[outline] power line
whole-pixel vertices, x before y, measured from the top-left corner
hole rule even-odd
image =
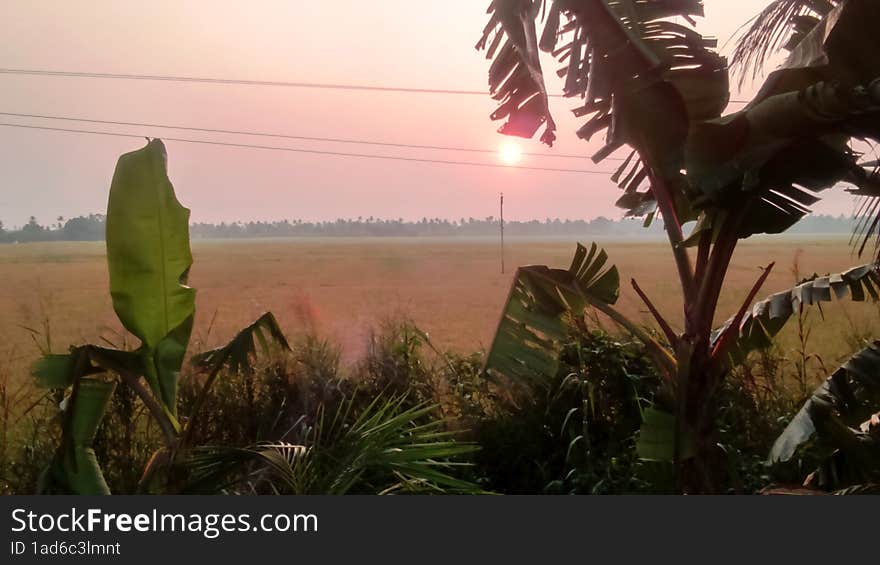
[[[136,80],[236,85],[344,90],[394,92],[424,94],[473,95],[488,96],[490,92],[477,90],[427,88],[395,86],[351,84],[343,83],[325,83],[255,80],[164,75],[149,75],[67,71],[28,69],[0,68],[0,74],[77,78]],[[730,100],[729,103],[745,104],[749,102],[744,100]],[[548,94],[554,98],[565,98],[563,94]]]
[[[173,129],[209,133],[255,136],[296,140],[368,145],[412,149],[421,149],[488,154],[496,154],[496,150],[488,149],[399,143],[324,137],[318,137],[240,130],[215,129],[176,125],[91,119],[65,116],[4,112],[0,112],[0,116],[6,116],[80,122],[98,124]],[[585,160],[590,158],[585,155],[561,154],[528,152],[522,152],[523,156],[565,158]],[[621,157],[609,157],[605,160],[622,161]]]
[[[257,80],[178,76],[156,75],[123,74],[88,72],[0,68],[0,74],[8,74],[76,78],[88,78],[160,81],[259,86],[348,90],[378,91],[429,94],[472,95],[489,95],[487,91],[451,89],[438,89],[392,86],[299,82]]]
[[[281,151],[341,157],[375,159],[426,163],[526,170],[604,175],[610,175],[613,171],[601,171],[595,170],[509,165],[463,161],[365,154],[295,148],[204,140],[188,139],[162,136],[163,140],[176,142],[252,149]],[[132,138],[144,139],[150,137],[145,135],[67,128],[62,128],[24,124],[0,123],[0,126],[38,130]]]

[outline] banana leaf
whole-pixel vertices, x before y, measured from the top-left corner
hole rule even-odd
[[[791,459],[798,449],[815,436],[823,443],[837,450],[819,469],[821,486],[835,489],[844,487],[842,483],[850,485],[880,481],[880,439],[875,431],[864,424],[880,410],[880,341],[875,341],[853,356],[817,388],[774,443],[768,458],[770,464],[782,463]]]
[[[740,362],[753,350],[769,346],[790,318],[802,307],[843,299],[849,296],[850,300],[860,302],[869,299],[873,301],[880,300],[880,272],[877,264],[871,263],[852,268],[842,273],[822,276],[815,276],[788,290],[782,291],[754,304],[751,311],[747,312],[740,323],[739,336],[734,344],[728,351],[730,362]],[[713,346],[734,321],[733,316],[712,333],[712,342]]]
[[[270,312],[266,312],[250,325],[240,330],[232,340],[224,346],[195,355],[190,361],[194,364],[215,371],[224,365],[228,366],[231,371],[237,373],[251,373],[253,369],[252,359],[256,356],[258,343],[263,353],[269,353],[271,343],[289,351],[290,347],[274,315]]]
[[[116,382],[106,382],[98,379],[82,378],[69,400],[65,416],[65,431],[60,448],[47,472],[51,479],[51,488],[82,495],[110,494],[92,445],[99,427],[116,386]]]
[[[140,357],[135,353],[112,350],[91,346],[73,347],[68,355],[46,355],[34,364],[32,372],[39,387],[69,389],[69,394],[65,400],[62,415],[62,441],[41,482],[40,490],[46,492],[70,492],[78,494],[110,494],[92,446],[95,436],[116,386],[116,380],[105,380],[95,376],[113,370],[139,371]]]
[[[495,378],[502,377],[530,382],[545,382],[554,377],[558,368],[558,356],[562,341],[568,332],[564,316],[569,312],[577,315],[589,304],[615,304],[619,294],[619,275],[616,267],[605,268],[607,254],[594,243],[589,250],[579,243],[569,270],[537,266],[520,267],[517,271],[484,368],[486,374]]]
[[[495,57],[489,71],[489,83],[491,96],[501,104],[491,115],[492,120],[507,120],[498,131],[503,134],[531,138],[542,126],[546,127],[540,139],[551,146],[555,138],[555,124],[550,113],[548,97],[541,69],[535,20],[541,7],[542,1],[520,0],[500,0],[492,3],[489,10],[491,16],[477,45],[478,49],[486,48],[489,36],[494,35],[488,47],[487,58]],[[558,17],[558,11],[552,10],[551,18]]]
[[[111,185],[107,212],[106,237],[111,294],[114,308],[124,327],[140,339],[146,378],[153,392],[172,414],[176,414],[177,382],[192,328],[195,305],[195,292],[185,284],[192,261],[189,239],[189,211],[179,203],[167,175],[167,159],[162,140],[154,139],[143,148],[120,157]]]
[[[876,81],[880,75],[880,38],[875,31],[880,25],[880,5],[870,0],[849,0],[832,9],[806,33],[797,34],[797,43],[784,65],[770,75],[755,98],[740,111],[717,119],[695,123],[688,138],[685,163],[689,185],[699,207],[711,210],[729,210],[749,206],[738,236],[745,237],[759,233],[778,233],[784,231],[810,211],[809,206],[819,200],[818,193],[843,183],[854,185],[861,195],[880,196],[880,184],[871,169],[859,165],[860,155],[849,147],[851,139],[880,140],[880,90]],[[804,21],[795,19],[791,24],[804,26]]]
[[[648,461],[673,462],[675,458],[675,438],[677,423],[675,415],[650,406],[643,411],[643,419],[636,445],[636,451],[640,458]],[[686,432],[680,440],[680,453],[679,458],[683,460],[692,457],[694,453],[694,446],[692,434]]]
[[[695,217],[687,201],[681,176],[684,157],[683,147],[691,121],[718,118],[730,99],[726,61],[713,51],[716,41],[677,21],[680,17],[692,25],[694,16],[703,16],[702,0],[658,1],[556,0],[544,11],[539,11],[542,1],[510,0],[492,2],[490,20],[477,47],[487,49],[487,58],[494,58],[490,73],[490,85],[501,105],[492,116],[494,120],[509,116],[519,106],[541,109],[531,128],[502,128],[502,132],[530,137],[543,121],[549,124],[541,139],[552,144],[554,124],[547,108],[546,91],[536,49],[547,51],[566,64],[557,73],[565,78],[564,95],[584,100],[574,111],[577,116],[590,116],[577,135],[588,140],[601,131],[607,131],[605,146],[592,157],[598,163],[626,144],[632,147],[670,178],[676,178],[674,200],[677,216],[682,222]],[[630,215],[644,215],[654,212],[654,197],[647,183],[647,172],[641,160],[635,160],[633,172],[620,184],[627,194],[617,202]],[[546,15],[540,41],[529,31],[541,13]],[[530,33],[516,33],[515,24],[524,27]],[[505,48],[497,49],[506,36]]]

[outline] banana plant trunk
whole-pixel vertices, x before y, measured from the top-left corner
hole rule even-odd
[[[712,328],[724,280],[738,241],[739,226],[748,209],[747,204],[724,219],[716,234],[710,229],[700,234],[695,264],[686,252],[681,223],[678,219],[670,187],[673,181],[651,173],[652,188],[660,209],[679,275],[684,301],[684,334],[669,336],[676,360],[676,372],[671,378],[676,408],[676,427],[674,439],[673,461],[677,489],[683,493],[708,494],[720,491],[724,464],[719,459],[716,437],[717,392],[726,375],[725,365],[717,360],[723,358],[728,336],[712,338]],[[740,317],[769,273],[769,268],[755,285],[740,311]],[[658,316],[661,325],[668,328],[668,323]]]
[[[675,454],[675,469],[677,490],[686,494],[716,494],[720,489],[720,468],[717,461],[716,432],[717,397],[712,383],[720,380],[709,358],[708,338],[697,343],[685,342],[679,347],[678,356],[680,370],[677,380],[678,392],[677,396],[678,406]]]

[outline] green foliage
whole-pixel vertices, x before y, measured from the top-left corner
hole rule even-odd
[[[194,291],[184,286],[191,261],[188,233],[189,212],[178,203],[167,176],[165,148],[160,140],[152,140],[144,148],[121,156],[111,184],[107,220],[107,252],[111,294],[115,311],[123,325],[141,340],[141,348],[135,353],[108,349],[89,345],[72,348],[67,356],[49,354],[35,364],[33,372],[39,385],[55,389],[71,388],[64,412],[62,443],[44,482],[44,489],[107,495],[109,491],[91,445],[116,386],[116,378],[91,376],[107,372],[119,375],[131,386],[139,387],[138,380],[142,374],[156,397],[142,397],[159,420],[169,440],[180,427],[175,418],[178,377],[188,342],[194,314]]]
[[[563,316],[568,313],[578,316],[586,306],[593,304],[615,304],[619,291],[619,275],[614,265],[603,271],[608,255],[594,243],[589,251],[579,243],[570,268],[566,270],[537,266],[520,267],[517,271],[486,361],[486,373],[494,378],[506,378],[515,381],[549,379],[557,374],[559,347],[568,330]]]
[[[368,399],[381,394],[397,396],[406,395],[411,406],[429,402],[434,396],[435,382],[432,368],[422,349],[427,346],[433,347],[427,334],[409,320],[385,322],[378,332],[370,334],[365,357],[358,367],[355,378]]]
[[[507,400],[499,399],[499,404],[474,424],[473,437],[482,448],[476,455],[477,473],[486,489],[503,493],[571,493],[584,494],[620,492],[642,492],[665,487],[655,483],[655,466],[639,460],[635,448],[643,411],[652,401],[659,379],[651,365],[645,359],[644,348],[636,343],[622,342],[600,331],[570,333],[562,349],[560,368],[553,377],[542,382],[530,381],[532,387],[524,397]]]
[[[191,444],[193,434],[202,416],[201,409],[221,370],[225,367],[233,374],[243,374],[248,377],[252,375],[256,358],[258,343],[264,354],[272,353],[271,346],[276,346],[283,351],[289,351],[290,348],[286,338],[272,313],[266,312],[250,325],[243,329],[225,346],[193,356],[192,362],[203,368],[209,368],[210,372],[206,379],[190,413],[184,440],[184,447]],[[253,386],[249,386],[246,391],[248,399],[252,400],[254,395]]]
[[[310,222],[298,219],[285,220],[218,223],[195,222],[190,224],[191,239],[250,239],[292,237],[304,238],[339,237],[398,237],[497,236],[499,220],[491,216],[484,218],[461,218],[457,220],[439,218],[405,221],[398,219],[360,218]],[[589,220],[550,218],[521,221],[505,219],[505,234],[513,236],[562,236],[581,237],[646,235],[641,221],[630,218],[614,219],[601,216]],[[37,234],[41,241],[103,241],[105,237],[105,217],[101,213],[67,219],[61,228],[52,229],[52,225],[42,225]],[[813,214],[804,218],[793,227],[792,232],[815,234],[851,234],[856,223],[849,217]],[[0,222],[0,243],[24,243],[33,241],[29,238],[30,231],[23,233],[21,229],[4,231]],[[663,227],[657,222],[648,232],[662,237]]]
[[[145,492],[256,492],[333,491],[331,477],[351,477],[355,461],[342,458],[337,441],[357,443],[348,434],[321,434],[322,455],[315,454],[308,467],[297,455],[318,439],[318,427],[329,430],[334,416],[347,406],[349,424],[365,412],[377,396],[399,400],[398,412],[426,410],[413,425],[430,424],[442,433],[455,432],[456,445],[478,445],[480,450],[456,455],[442,473],[497,493],[649,493],[674,491],[669,463],[643,461],[636,450],[644,413],[668,403],[641,345],[582,326],[571,330],[562,342],[560,371],[553,378],[530,389],[504,387],[482,378],[482,355],[461,356],[430,350],[430,342],[408,322],[384,325],[370,340],[374,347],[349,371],[340,365],[340,351],[335,345],[307,334],[292,341],[290,353],[276,348],[268,361],[251,361],[250,369],[233,371],[225,364],[208,392],[190,442],[196,448],[183,453],[166,483],[156,483]],[[786,363],[779,350],[768,350],[734,367],[734,374],[721,390],[716,418],[719,448],[714,455],[723,492],[758,492],[772,480],[793,484],[821,463],[828,451],[809,444],[801,448],[790,470],[765,467],[766,451],[793,411],[794,400],[787,389]],[[131,387],[118,386],[93,444],[111,492],[142,492],[141,474],[163,440]],[[40,471],[51,457],[56,407],[47,396],[19,426],[22,438],[11,447],[7,489],[20,493],[33,488]],[[413,479],[403,480],[378,463],[365,467],[347,492],[438,492],[458,489]],[[193,365],[181,381],[179,407],[182,421],[188,423],[211,367]],[[193,475],[188,465],[190,457],[209,465]],[[401,386],[406,397],[380,392]],[[416,395],[424,395],[429,405],[413,401]]]
[[[106,226],[106,241],[111,295],[116,313],[125,328],[141,340],[140,349],[132,352],[87,345],[72,347],[68,355],[55,355],[50,352],[34,364],[32,372],[38,385],[58,390],[70,389],[64,405],[62,440],[40,490],[94,494],[110,494],[92,445],[119,378],[135,392],[160,428],[165,439],[165,451],[152,458],[143,476],[151,478],[154,464],[163,464],[177,452],[181,427],[176,417],[179,375],[189,342],[195,311],[195,292],[185,284],[192,261],[188,229],[189,211],[178,202],[168,177],[165,148],[160,140],[151,140],[145,148],[120,156],[111,185]],[[236,367],[248,366],[257,339],[266,350],[270,339],[287,347],[286,341],[271,314],[266,314],[239,334],[226,348],[208,354],[207,359],[215,364],[214,376],[227,361]],[[120,424],[128,429],[137,425],[130,405],[125,413],[130,420]],[[150,391],[140,384],[141,377],[147,381]]]
[[[189,339],[195,310],[195,291],[185,285],[192,260],[188,230],[189,210],[179,204],[167,175],[167,156],[161,140],[154,139],[142,149],[120,157],[111,185],[107,216],[107,254],[114,310],[125,328],[141,340],[141,354],[144,358],[145,376],[152,390],[173,415],[176,411],[177,380]]]
[[[193,357],[192,362],[203,367],[211,367],[211,371],[216,371],[225,365],[233,372],[245,372],[252,371],[252,361],[256,356],[258,343],[264,354],[270,354],[270,344],[274,344],[285,350],[290,350],[287,340],[272,312],[266,312],[250,325],[240,330],[232,340],[222,347],[201,353]]]
[[[116,380],[100,376],[107,371],[131,376],[141,370],[141,358],[137,353],[108,349],[90,345],[73,347],[67,356],[48,354],[35,363],[33,370],[37,384],[58,391],[68,391],[61,405],[62,437],[54,458],[38,488],[42,492],[54,492],[86,494],[110,494],[92,445],[116,386]]]
[[[712,461],[724,487],[720,492],[737,493],[755,493],[764,488],[772,479],[790,482],[797,474],[796,469],[808,466],[813,454],[805,452],[792,467],[792,475],[772,474],[766,463],[766,446],[770,445],[796,409],[796,397],[789,388],[797,379],[797,375],[788,372],[780,351],[769,348],[733,367],[733,373],[719,392],[715,417],[717,449],[713,453]]]
[[[718,224],[732,211],[748,207],[750,212],[737,220],[738,236],[785,230],[806,213],[807,207],[819,198],[813,194],[843,181],[855,183],[865,195],[878,195],[871,170],[858,165],[858,155],[846,148],[850,136],[876,138],[880,99],[871,83],[880,76],[880,60],[862,55],[877,52],[877,38],[869,29],[880,20],[880,13],[871,0],[851,0],[830,5],[790,0],[778,0],[759,17],[736,53],[739,62],[756,52],[759,60],[789,32],[791,55],[783,67],[771,75],[753,102],[738,112],[721,117],[730,97],[727,61],[715,52],[716,42],[675,19],[683,18],[690,23],[703,14],[703,2],[613,2],[527,1],[496,2],[489,9],[490,18],[476,47],[485,48],[492,63],[489,72],[489,90],[500,104],[491,119],[507,119],[500,133],[531,137],[543,126],[542,141],[551,145],[556,136],[538,50],[550,52],[564,64],[559,70],[565,95],[584,99],[574,112],[588,119],[577,135],[585,140],[607,129],[606,145],[593,156],[597,163],[625,145],[635,150],[612,178],[626,191],[617,204],[636,216],[653,215],[659,199],[669,199],[665,216],[674,210],[677,224],[702,216],[702,226]],[[662,179],[667,194],[656,195],[656,178]],[[543,19],[543,33],[535,24]]]
[[[0,494],[25,494],[35,492],[52,460],[60,440],[60,430],[57,424],[58,403],[61,399],[60,395],[48,393],[28,387],[12,387],[4,374],[0,384],[0,455]]]
[[[366,357],[354,366],[350,375],[342,374],[339,348],[312,335],[303,336],[292,343],[292,352],[246,371],[223,370],[208,393],[191,443],[197,447],[194,452],[198,472],[181,480],[183,490],[205,492],[222,488],[232,492],[273,492],[273,486],[280,492],[379,492],[387,489],[426,492],[466,488],[460,479],[434,477],[424,483],[412,476],[406,477],[406,465],[412,464],[422,470],[420,459],[397,462],[405,467],[395,467],[382,451],[374,451],[378,442],[392,442],[392,435],[373,435],[372,425],[383,419],[393,419],[397,434],[410,435],[405,426],[416,426],[416,438],[437,440],[454,431],[439,416],[442,408],[432,403],[436,396],[435,386],[453,366],[451,361],[432,365],[423,350],[429,343],[426,335],[406,320],[399,323],[388,323],[370,337]],[[181,390],[181,414],[191,414],[203,385],[199,379],[186,379]],[[279,457],[297,453],[296,445],[310,446],[309,464],[290,457],[288,469]],[[367,437],[351,436],[351,428],[360,419]],[[189,459],[184,459],[178,469],[188,476]],[[433,447],[446,451],[446,438]],[[447,396],[443,401],[449,406],[453,401]],[[418,473],[427,476],[427,468]]]
[[[94,449],[97,460],[101,462],[102,472],[111,493],[139,493],[140,483],[144,472],[150,460],[162,447],[162,437],[133,389],[127,386],[117,386],[111,398],[103,420],[97,432],[94,443]]]
[[[489,73],[490,92],[502,103],[491,119],[508,118],[501,132],[530,138],[541,125],[547,125],[541,141],[553,144],[555,125],[550,114],[538,50],[550,52],[564,64],[559,73],[565,77],[564,95],[584,99],[574,114],[590,116],[577,135],[588,140],[598,132],[608,129],[606,144],[593,158],[597,163],[627,143],[641,153],[622,184],[626,194],[618,203],[636,216],[652,213],[656,206],[653,190],[639,191],[647,176],[649,166],[662,167],[663,172],[678,177],[684,158],[683,148],[690,121],[719,117],[729,98],[726,61],[711,50],[715,42],[672,20],[675,15],[689,20],[704,13],[701,0],[681,2],[552,2],[541,35],[534,30],[543,2],[496,2],[490,9],[490,20],[477,47],[488,47],[487,56],[495,59]],[[682,193],[677,196],[678,216],[683,222],[692,215]],[[618,173],[618,177],[629,164],[629,159]]]
[[[111,482],[125,491],[179,490],[191,473],[174,461],[204,441],[219,440],[222,453],[245,453],[245,446],[264,439],[282,442],[295,432],[309,445],[309,460],[326,469],[330,461],[341,465],[335,482],[302,487],[307,491],[345,492],[354,488],[392,490],[472,491],[472,486],[442,471],[453,464],[445,459],[471,452],[474,447],[456,443],[438,420],[427,417],[438,409],[421,399],[433,396],[431,387],[417,388],[414,383],[429,384],[420,351],[428,336],[410,324],[372,341],[362,383],[374,390],[366,406],[337,378],[339,355],[330,346],[310,337],[296,353],[299,370],[319,375],[320,379],[290,379],[282,358],[258,376],[255,364],[258,346],[264,353],[291,349],[274,316],[267,312],[235,336],[226,346],[195,356],[194,365],[209,372],[205,380],[191,379],[184,389],[185,429],[177,422],[179,375],[189,341],[195,310],[194,291],[185,284],[192,261],[188,231],[189,211],[179,204],[167,175],[165,149],[160,140],[152,140],[143,149],[121,156],[111,185],[107,217],[107,251],[112,301],[122,325],[142,341],[139,350],[132,352],[87,345],[72,348],[66,356],[49,352],[32,367],[35,380],[42,387],[69,392],[63,404],[62,440],[42,483],[41,491],[110,494],[93,445],[98,434],[101,454],[115,466]],[[166,445],[145,458],[154,443],[150,423],[157,423]],[[135,396],[151,412],[145,424]],[[111,420],[100,428],[108,406],[112,406]],[[119,379],[126,385],[125,390],[113,395]],[[326,426],[327,406],[337,407]],[[256,451],[264,459],[271,456],[263,449]],[[140,384],[141,377],[149,384],[149,391]],[[353,459],[341,464],[344,455]]]
[[[48,470],[40,488],[41,492],[73,492],[81,494],[109,494],[110,490],[105,481],[92,444],[117,383],[90,378],[81,378],[76,383],[75,390],[67,400],[61,446]]]
[[[320,408],[315,423],[303,425],[299,431],[300,443],[271,443],[248,449],[204,448],[184,463],[192,472],[191,489],[216,491],[219,484],[235,492],[241,490],[278,494],[435,493],[478,493],[478,487],[447,473],[457,465],[453,460],[476,449],[475,445],[454,441],[454,433],[442,431],[442,421],[428,418],[436,406],[408,407],[406,397],[378,396],[360,411],[355,394],[331,411]]]
[[[677,480],[686,492],[715,492],[716,406],[732,360],[742,359],[751,348],[765,346],[797,308],[850,293],[857,300],[877,295],[873,264],[833,277],[818,278],[748,309],[773,265],[760,277],[734,318],[714,336],[711,330],[730,262],[739,240],[757,233],[779,233],[794,225],[820,197],[816,194],[844,182],[857,186],[856,193],[875,200],[862,208],[867,221],[857,228],[868,236],[880,227],[876,163],[864,163],[850,145],[853,140],[880,141],[880,40],[874,30],[880,23],[880,9],[874,0],[848,0],[831,3],[777,0],[756,20],[737,56],[740,61],[756,52],[760,61],[786,28],[793,30],[788,61],[768,78],[752,102],[733,114],[721,116],[730,98],[727,61],[715,52],[715,42],[678,21],[704,15],[702,0],[633,2],[513,0],[493,3],[478,47],[492,60],[488,87],[499,104],[491,119],[507,119],[499,132],[531,138],[543,126],[542,141],[551,146],[556,137],[539,50],[548,51],[563,62],[564,95],[582,99],[574,114],[588,117],[577,135],[584,139],[606,130],[606,145],[592,157],[597,163],[625,146],[632,150],[611,179],[625,190],[617,204],[633,216],[662,215],[682,289],[683,331],[677,333],[633,280],[633,285],[671,346],[667,349],[600,299],[571,301],[558,280],[543,286],[530,279],[534,266],[518,272],[486,368],[517,380],[547,380],[555,374],[562,312],[592,305],[639,338],[667,380],[670,412],[647,411],[639,448],[652,459],[673,459]],[[684,223],[698,219],[691,238],[683,236]],[[683,247],[696,244],[695,262]]]
[[[31,217],[30,221],[19,229],[6,229],[0,221],[0,243],[23,243],[53,241],[102,241],[105,237],[105,216],[101,214],[90,214],[86,216],[79,216],[65,220],[59,216],[57,224],[42,225],[38,223],[35,217]]]
[[[183,380],[181,391],[180,412],[188,417],[198,408],[198,425],[188,428],[190,445],[194,447],[202,445],[245,447],[261,442],[287,441],[291,433],[305,421],[313,422],[321,405],[335,406],[354,389],[354,385],[337,374],[332,362],[325,357],[311,358],[314,352],[307,349],[315,339],[310,337],[294,344],[292,354],[275,356],[270,360],[254,366],[248,371],[221,373],[212,387],[205,389],[203,375],[194,374]]]
[[[638,441],[636,445],[636,450],[640,458],[649,461],[672,463],[675,459],[676,416],[662,410],[652,407],[644,409]],[[682,447],[693,444],[691,438],[681,438]],[[679,455],[682,459],[693,455],[691,449],[690,453],[684,452]]]

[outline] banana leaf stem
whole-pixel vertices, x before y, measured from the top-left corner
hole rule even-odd
[[[599,302],[595,302],[592,306],[606,315],[616,323],[631,333],[631,334],[644,343],[668,379],[673,378],[677,370],[676,368],[677,364],[674,358],[669,351],[665,348],[645,330],[630,320],[610,305]]]

